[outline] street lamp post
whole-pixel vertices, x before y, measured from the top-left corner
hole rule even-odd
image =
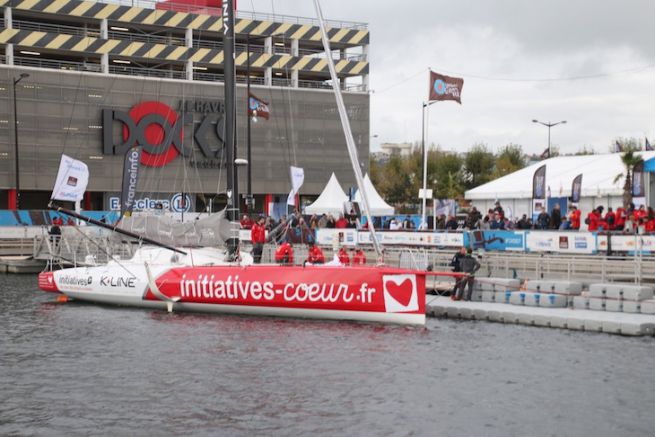
[[[565,124],[568,122],[565,120],[556,123],[546,122],[542,122],[538,120],[534,119],[532,121],[533,123],[537,123],[545,126],[548,127],[548,156],[550,159],[551,153],[551,136],[550,132],[551,128],[560,124]]]
[[[19,165],[19,152],[18,131],[17,108],[17,93],[16,91],[17,85],[22,79],[30,77],[28,73],[21,73],[19,77],[13,79],[14,120],[15,140],[14,144],[15,162],[15,174],[16,206],[16,210],[20,210],[20,188]]]

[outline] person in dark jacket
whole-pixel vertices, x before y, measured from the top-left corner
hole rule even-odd
[[[461,272],[460,260],[466,256],[466,247],[461,247],[457,253],[452,257],[450,264],[453,272]],[[459,283],[461,278],[457,277],[455,280],[455,285],[451,293],[451,297],[454,301],[456,299],[456,295],[458,288]]]
[[[547,229],[550,221],[550,217],[545,208],[542,208],[541,213],[538,215],[536,224],[535,228],[544,230]]]
[[[468,248],[465,256],[461,258],[459,264],[460,264],[461,272],[467,274],[458,281],[458,288],[455,300],[461,300],[470,301],[473,289],[474,277],[475,273],[480,269],[480,263],[473,257],[471,248]],[[464,290],[467,285],[467,289],[466,294]]]
[[[558,230],[560,227],[562,223],[561,210],[559,204],[560,203],[556,203],[553,208],[550,218],[549,228],[554,230]]]

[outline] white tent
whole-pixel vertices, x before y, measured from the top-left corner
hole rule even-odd
[[[582,174],[581,199],[581,209],[588,211],[594,207],[600,205],[616,207],[622,204],[623,182],[622,178],[615,182],[617,175],[625,172],[620,153],[609,154],[555,157],[535,163],[522,169],[467,191],[464,196],[479,208],[487,209],[492,208],[496,200],[501,201],[502,206],[511,206],[516,214],[528,213],[531,209],[532,186],[534,173],[541,165],[546,165],[546,185],[550,190],[549,197],[558,198],[571,196],[571,186],[573,180],[577,175]],[[638,152],[646,162],[655,158],[655,152]],[[649,186],[647,182],[646,186],[648,191]]]
[[[333,172],[327,184],[315,202],[305,208],[305,214],[332,214],[336,216],[344,212],[344,203],[348,201],[348,197],[341,187],[334,173]]]
[[[393,207],[387,204],[377,192],[370,179],[367,173],[364,178],[364,189],[366,192],[369,203],[370,213],[373,216],[395,215],[395,211]],[[361,194],[358,189],[354,197],[354,201],[362,204]]]

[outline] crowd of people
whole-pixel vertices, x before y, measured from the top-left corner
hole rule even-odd
[[[655,231],[655,212],[653,208],[642,205],[637,208],[633,203],[627,208],[620,207],[615,210],[608,206],[606,213],[603,205],[597,207],[582,218],[582,212],[574,205],[570,205],[566,214],[562,215],[560,204],[555,204],[550,213],[543,207],[534,222],[527,214],[513,219],[506,217],[500,202],[496,202],[495,208],[489,210],[485,216],[474,207],[469,211],[464,224],[464,229],[501,230],[580,230],[583,222],[589,232],[618,231],[626,233],[646,233]]]
[[[254,263],[261,263],[264,244],[268,242],[278,244],[274,256],[276,263],[284,265],[294,265],[294,235],[301,245],[307,245],[308,255],[303,263],[316,264],[326,264],[326,258],[321,248],[315,244],[315,235],[312,231],[318,228],[317,218],[312,215],[309,226],[302,216],[296,212],[288,217],[283,215],[278,223],[271,217],[259,216],[255,222],[248,215],[244,215],[240,223],[242,229],[251,230],[251,240],[253,247],[252,253]],[[339,265],[361,265],[366,264],[366,257],[364,251],[358,247],[351,249],[351,255],[344,247],[340,247],[335,254],[335,258]],[[352,217],[346,219],[342,215],[339,220],[343,219],[350,221]],[[342,226],[334,226],[337,228]]]

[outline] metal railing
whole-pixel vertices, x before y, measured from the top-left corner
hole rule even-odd
[[[184,38],[170,36],[154,35],[142,33],[137,33],[118,31],[108,31],[108,38],[113,39],[126,40],[138,42],[162,44],[166,45],[185,46],[186,43]]]
[[[89,36],[100,37],[100,30],[95,28],[90,29],[86,29],[82,27],[71,26],[67,25],[59,25],[21,20],[13,20],[12,22],[13,28],[23,30],[37,31],[61,34],[84,36]]]
[[[109,73],[114,74],[133,76],[140,76],[161,78],[180,79],[186,79],[186,72],[177,70],[166,70],[150,68],[132,67],[109,65]]]
[[[14,56],[14,65],[52,69],[74,71],[78,71],[101,72],[101,65],[87,62],[80,62],[52,60],[30,57],[24,57]]]

